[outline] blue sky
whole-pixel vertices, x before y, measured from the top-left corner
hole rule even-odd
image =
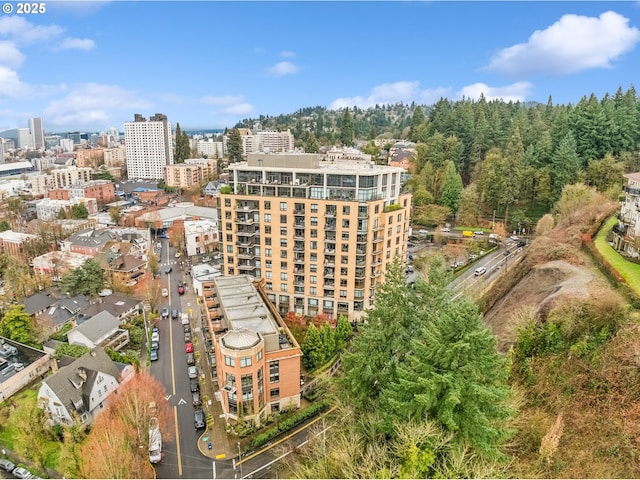
[[[183,128],[227,128],[244,118],[295,112],[300,107],[321,105],[330,108],[413,102],[430,105],[443,96],[452,99],[484,97],[545,102],[551,94],[554,103],[577,103],[583,95],[614,93],[620,85],[624,91],[640,79],[640,2],[491,2],[401,1],[379,2],[269,2],[181,2],[163,1],[47,2],[44,14],[19,15],[0,13],[0,130],[28,126],[28,117],[41,116],[47,133],[72,130],[97,131],[113,126],[120,128],[138,112],[147,117],[157,112],[167,114],[174,127],[178,121]],[[17,2],[2,0],[15,8]]]

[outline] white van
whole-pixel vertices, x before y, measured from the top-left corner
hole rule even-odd
[[[485,274],[486,272],[486,268],[484,267],[479,267],[475,269],[474,274],[476,276],[480,276]]]

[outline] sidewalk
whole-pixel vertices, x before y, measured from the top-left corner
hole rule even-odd
[[[187,275],[185,267],[184,281],[189,286],[181,297],[182,312],[190,312],[190,318],[194,341],[194,350],[198,352],[196,364],[200,373],[205,377],[200,379],[203,404],[202,408],[207,418],[207,429],[201,436],[197,446],[202,454],[214,460],[230,460],[239,456],[238,442],[240,439],[226,433],[226,424],[221,403],[216,397],[218,390],[217,382],[212,373],[212,367],[208,358],[215,356],[213,350],[208,351],[209,346],[204,334],[207,327],[206,322],[203,326],[201,305],[196,299],[191,277]],[[211,449],[208,448],[211,442]]]

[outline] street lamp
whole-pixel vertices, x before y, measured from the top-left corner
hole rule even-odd
[[[238,440],[237,445],[239,454],[238,457],[238,462],[240,465],[240,478],[243,478],[242,465],[241,461],[240,463],[241,457],[241,446],[239,441]]]

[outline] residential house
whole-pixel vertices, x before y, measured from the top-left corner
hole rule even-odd
[[[188,257],[204,253],[212,252],[218,250],[218,223],[208,220],[191,220],[189,221],[184,221],[184,227],[185,243]]]
[[[48,415],[55,424],[71,425],[77,422],[88,426],[93,422],[98,414],[104,409],[109,398],[117,389],[132,373],[133,366],[120,366],[111,360],[102,348],[94,348],[68,365],[60,368],[56,373],[44,379],[38,393],[38,404]]]
[[[125,321],[130,317],[138,313],[142,308],[142,303],[140,300],[117,293],[116,293],[90,301],[88,305],[79,312],[79,316],[83,318],[93,317],[99,313],[104,311],[108,312],[117,318],[121,323]]]
[[[67,333],[69,344],[82,345],[90,348],[94,348],[98,346],[105,348],[109,347],[116,351],[122,348],[129,343],[129,337],[128,330],[120,328],[121,321],[112,314],[106,311],[103,311],[94,316],[86,319],[78,319],[78,325]]]
[[[81,310],[85,309],[89,306],[89,302],[83,295],[77,295],[72,297],[68,297],[53,289],[48,289],[36,293],[24,299],[25,312],[32,316],[37,322],[42,333],[41,334],[42,339],[47,339],[55,332],[59,331],[66,325],[74,326]]]

